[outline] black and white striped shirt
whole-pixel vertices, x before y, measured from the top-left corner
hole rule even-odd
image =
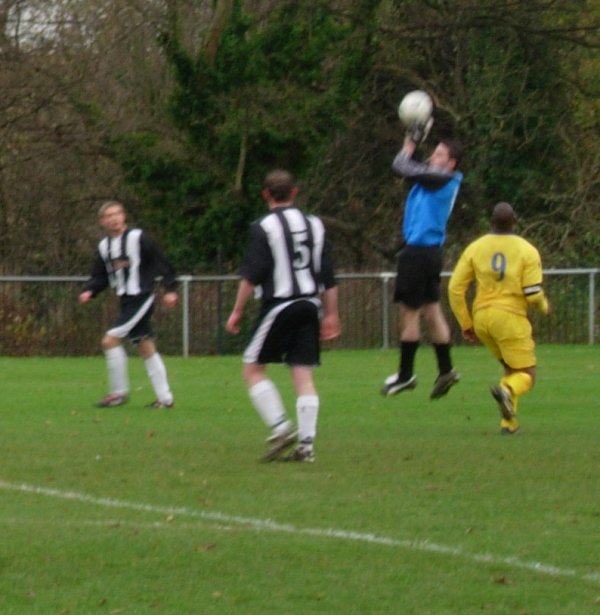
[[[276,208],[251,225],[250,240],[243,262],[239,269],[240,275],[255,285],[257,298],[261,298],[265,304],[282,300],[316,296],[325,289],[336,286],[329,247],[323,223],[317,216],[305,214],[294,205]]]
[[[91,290],[94,296],[110,285],[118,296],[135,296],[151,293],[154,289],[156,277],[162,276],[162,284],[166,291],[175,291],[177,284],[175,272],[159,247],[142,229],[128,229],[118,237],[105,237],[99,242],[90,277],[84,286],[84,290]]]

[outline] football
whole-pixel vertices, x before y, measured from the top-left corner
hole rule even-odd
[[[415,90],[406,94],[400,103],[398,109],[398,114],[401,121],[406,127],[410,127],[416,124],[425,124],[431,118],[433,110],[433,102],[431,98],[425,91],[419,90]]]

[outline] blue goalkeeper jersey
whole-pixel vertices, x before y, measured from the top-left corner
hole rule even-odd
[[[426,247],[443,245],[446,237],[446,226],[458,194],[463,177],[462,173],[455,171],[446,171],[413,160],[401,152],[396,156],[392,167],[395,173],[415,182],[410,191],[406,201],[402,231],[404,240],[408,245]]]

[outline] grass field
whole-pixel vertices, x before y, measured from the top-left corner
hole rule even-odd
[[[209,614],[216,613],[269,614],[573,614],[600,613],[600,420],[598,400],[600,363],[597,347],[541,346],[538,386],[520,402],[521,435],[500,437],[497,410],[488,390],[500,371],[482,348],[456,348],[454,358],[463,380],[446,398],[431,403],[427,397],[435,374],[432,349],[421,348],[417,361],[420,386],[389,400],[378,396],[379,384],[397,365],[396,351],[343,351],[325,353],[317,378],[322,405],[316,464],[258,464],[267,433],[248,401],[239,377],[240,357],[165,358],[178,404],[173,412],[143,409],[153,399],[139,358],[131,360],[132,400],[123,408],[96,410],[91,403],[105,393],[103,359],[0,359],[2,385],[0,499],[0,614]],[[290,408],[294,398],[284,367],[271,370]]]

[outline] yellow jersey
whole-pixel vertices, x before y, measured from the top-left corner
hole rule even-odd
[[[451,308],[463,331],[472,328],[473,324],[466,297],[467,291],[473,281],[477,285],[472,308],[473,312],[490,306],[526,317],[529,304],[543,313],[548,313],[548,303],[542,288],[542,267],[539,252],[533,245],[518,235],[511,233],[489,233],[470,243],[462,254],[452,274],[448,289]]]

